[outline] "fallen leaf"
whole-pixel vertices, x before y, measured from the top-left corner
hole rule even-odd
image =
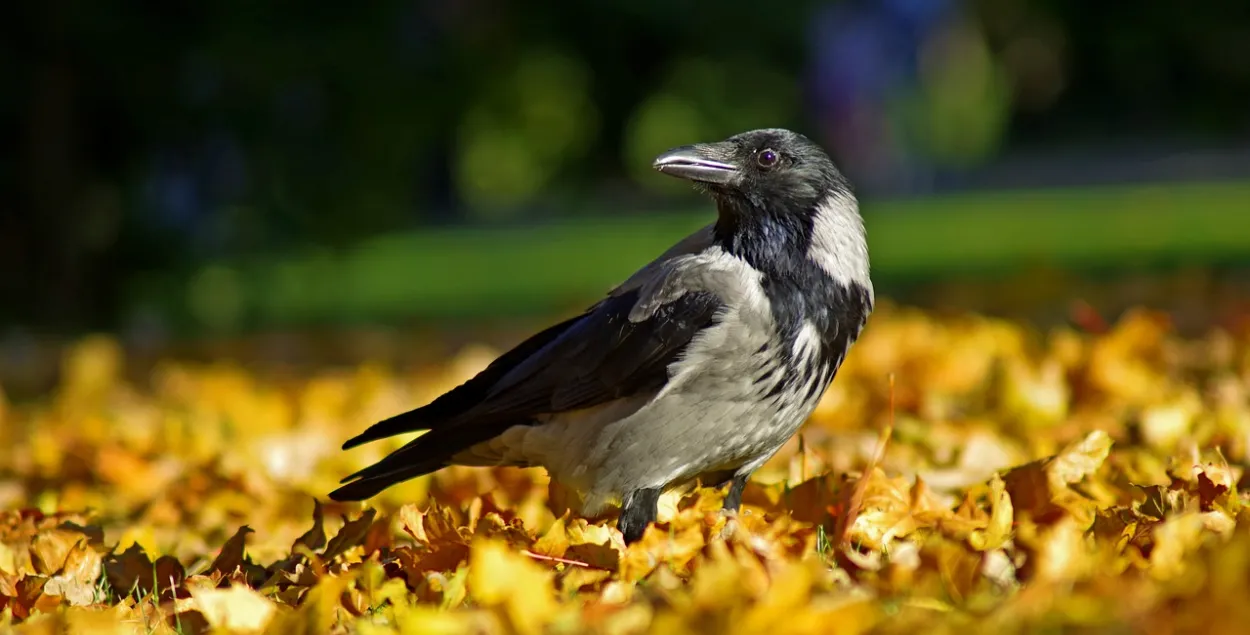
[[[555,557],[562,557],[569,548],[569,540],[565,528],[565,522],[568,516],[561,516],[552,525],[545,534],[536,541],[533,546],[533,552],[540,554]]]
[[[346,522],[336,535],[329,542],[322,556],[324,560],[332,560],[347,551],[361,544],[366,537],[376,515],[376,510],[368,509],[359,518]]]
[[[191,589],[191,598],[181,605],[182,610],[194,610],[199,612],[210,627],[229,631],[262,632],[274,617],[277,611],[276,607],[271,601],[244,585],[233,584],[223,589]]]
[[[229,577],[241,568],[245,561],[246,536],[254,531],[245,525],[239,527],[221,549],[219,553],[210,566],[208,572],[216,573],[223,577]]]
[[[1065,448],[1055,456],[1026,464],[1008,471],[1004,478],[1007,493],[1010,497],[1018,520],[1023,511],[1035,522],[1054,523],[1064,514],[1075,516],[1082,524],[1092,524],[1096,508],[1092,501],[1070,487],[1095,474],[1110,452],[1112,441],[1106,433],[1097,430]]]
[[[324,528],[324,512],[321,504],[319,500],[314,499],[313,522],[313,526],[306,532],[296,539],[291,548],[293,553],[300,547],[306,548],[310,551],[315,552],[326,545],[326,536]]]
[[[1014,513],[1010,497],[1007,492],[1005,484],[999,476],[995,475],[990,482],[991,512],[988,526],[984,529],[973,530],[969,538],[969,543],[979,551],[988,551],[1000,548],[1011,536]]]
[[[144,551],[137,543],[133,543],[121,554],[110,554],[103,559],[103,567],[108,581],[115,594],[122,596],[135,592],[142,596],[151,593],[153,586],[153,564]]]
[[[551,574],[538,564],[512,551],[501,541],[490,539],[481,539],[473,543],[470,558],[468,587],[471,598],[482,606],[501,608],[514,629],[522,635],[540,634],[558,609],[554,594]]]

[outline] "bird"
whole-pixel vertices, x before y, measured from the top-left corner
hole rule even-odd
[[[865,228],[852,187],[823,149],[805,135],[783,128],[763,128],[740,133],[723,140],[676,147],[658,156],[652,166],[661,174],[686,180],[715,203],[716,220],[685,237],[579,314],[540,331],[498,357],[477,375],[424,406],[376,423],[343,444],[343,450],[403,433],[426,431],[381,460],[343,479],[329,497],[336,501],[362,501],[393,485],[452,465],[543,467],[554,480],[576,492],[581,513],[590,517],[618,506],[617,527],[626,546],[638,541],[656,520],[661,494],[697,483],[727,489],[721,507],[726,514],[737,514],[749,476],[778,452],[809,418],[864,328],[875,305]]]

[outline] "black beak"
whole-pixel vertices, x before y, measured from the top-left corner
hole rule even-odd
[[[653,167],[662,173],[698,182],[720,185],[730,185],[737,182],[741,175],[739,168],[730,161],[729,152],[719,144],[710,143],[684,146],[669,150],[655,159]]]

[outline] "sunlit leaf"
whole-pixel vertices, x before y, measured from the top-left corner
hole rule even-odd
[[[110,337],[90,337],[66,349],[60,387],[49,397],[4,405],[0,420],[0,632],[202,633],[206,632],[511,633],[777,633],[1168,632],[1234,632],[1250,619],[1245,572],[1250,565],[1250,509],[1244,503],[1245,467],[1250,457],[1250,332],[1222,330],[1182,338],[1161,314],[1131,311],[1105,331],[1086,310],[1084,333],[1066,327],[1042,334],[1002,318],[943,316],[895,306],[884,299],[807,426],[753,474],[737,513],[723,511],[724,488],[674,489],[661,498],[658,521],[635,544],[623,545],[612,506],[590,519],[579,514],[580,495],[540,470],[452,466],[388,490],[363,506],[325,500],[340,479],[410,441],[407,434],[341,453],[337,445],[369,424],[420,405],[473,377],[504,349],[474,344],[442,362],[422,358],[418,364],[273,371],[261,365],[161,361],[147,381],[136,381],[126,351]],[[697,63],[684,74],[712,94],[730,87],[724,64]],[[541,100],[523,106],[526,121],[545,121],[551,114]],[[891,421],[894,433],[878,458],[878,434]],[[330,275],[329,262],[306,265]]]
[[[557,609],[551,574],[533,561],[513,552],[503,543],[489,539],[483,539],[474,543],[470,557],[469,580],[469,591],[473,599],[482,606],[501,608],[512,626],[523,635],[532,635],[542,632],[544,627],[553,617]]]
[[[211,627],[233,631],[262,632],[277,613],[277,607],[269,600],[244,585],[235,584],[223,589],[192,589],[191,594],[191,601],[186,603],[186,608],[200,612]]]
[[[969,537],[970,544],[979,551],[986,551],[996,549],[1002,546],[1010,536],[1014,517],[1012,504],[1003,480],[996,475],[990,482],[991,512],[988,528],[981,530],[974,530]]]

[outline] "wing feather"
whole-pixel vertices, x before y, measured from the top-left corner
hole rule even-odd
[[[377,424],[347,443],[346,447],[408,431],[423,429],[430,430],[373,465],[342,480],[346,484],[329,495],[334,500],[360,500],[398,483],[449,465],[452,456],[515,425],[533,424],[540,415],[583,409],[660,388],[668,379],[668,369],[700,331],[713,325],[724,303],[709,292],[691,292],[657,308],[651,316],[639,321],[630,320],[630,313],[640,300],[638,287],[611,295],[580,316],[547,329],[500,357],[479,375],[426,406]]]

